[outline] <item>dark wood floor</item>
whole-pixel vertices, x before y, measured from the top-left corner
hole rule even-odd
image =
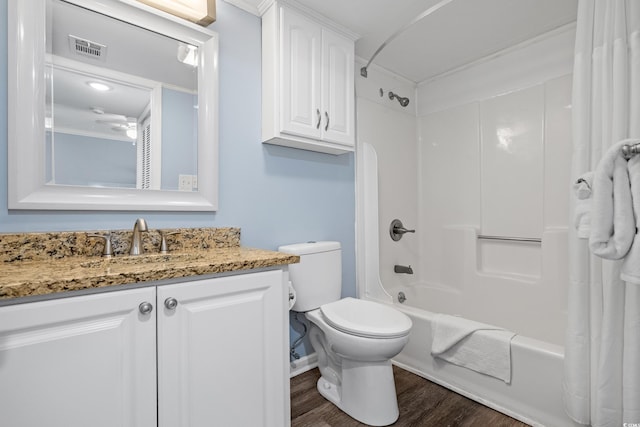
[[[400,413],[399,420],[392,426],[433,427],[526,427],[527,425],[473,401],[409,372],[394,366],[394,373]],[[348,427],[365,426],[351,418],[321,396],[316,389],[316,383],[320,375],[317,368],[291,379],[291,397],[292,427]]]

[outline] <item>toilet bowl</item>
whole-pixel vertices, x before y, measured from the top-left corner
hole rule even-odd
[[[411,326],[411,322],[407,316],[392,308],[379,303],[351,298],[345,298],[333,303],[325,304],[321,308],[305,313],[307,319],[324,333],[332,351],[345,358],[366,362],[379,362],[387,360],[397,355],[407,342]],[[354,320],[349,320],[339,316],[343,313],[352,316]],[[388,324],[384,325],[385,320]]]
[[[309,338],[318,358],[318,365],[321,375],[317,385],[320,394],[353,418],[363,423],[374,426],[385,426],[394,423],[398,418],[399,413],[392,367],[390,359],[399,353],[408,341],[412,324],[409,317],[388,305],[354,298],[341,298],[341,251],[339,242],[311,242],[278,247],[279,251],[300,256],[300,263],[289,265],[291,283],[296,293],[296,301],[291,310],[304,313],[310,323]]]
[[[372,331],[367,331],[366,336],[340,330],[328,322],[322,310],[336,303],[331,303],[321,308],[305,313],[306,317],[311,323],[310,340],[318,356],[318,364],[321,375],[317,385],[319,393],[353,418],[363,423],[374,426],[384,426],[394,423],[398,418],[399,413],[392,367],[390,359],[399,353],[408,341],[411,324],[401,322],[392,336],[375,336]],[[358,300],[348,298],[340,301],[352,300],[351,305],[370,304],[393,310],[389,307],[368,301]]]

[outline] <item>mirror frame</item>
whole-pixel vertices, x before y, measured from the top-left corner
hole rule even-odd
[[[132,0],[68,0],[64,1],[197,46],[200,53],[198,68],[198,192],[50,185],[45,182],[45,72],[46,1],[8,0],[8,209],[13,210],[76,210],[215,211],[218,207],[218,38],[217,33],[148,6]]]

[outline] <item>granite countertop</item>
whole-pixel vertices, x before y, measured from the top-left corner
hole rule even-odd
[[[91,257],[72,257],[42,261],[25,261],[3,264],[0,270],[0,299],[52,294],[54,293],[144,282],[181,278],[218,273],[247,270],[291,264],[299,262],[299,257],[292,255],[271,251],[241,247],[231,247],[212,250],[175,253],[164,255],[148,254],[150,255],[114,257],[110,259]]]
[[[26,234],[0,235],[0,301],[16,298],[57,294],[57,293],[189,277],[280,266],[299,262],[298,256],[273,251],[250,248],[240,246],[240,230],[235,228],[179,229],[180,234],[171,236],[170,244],[176,249],[165,256],[157,253],[158,238],[152,234],[147,238],[145,254],[136,256],[126,255],[128,247],[127,232],[111,232],[116,255],[111,258],[103,258],[99,255],[102,249],[100,239],[88,239],[89,234],[97,232],[33,233]]]

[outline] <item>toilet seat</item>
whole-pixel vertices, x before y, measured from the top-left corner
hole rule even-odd
[[[331,326],[345,333],[368,338],[395,338],[407,335],[411,329],[412,323],[408,316],[393,308],[382,304],[364,300],[351,298],[345,298],[321,306],[320,310],[326,322]]]

